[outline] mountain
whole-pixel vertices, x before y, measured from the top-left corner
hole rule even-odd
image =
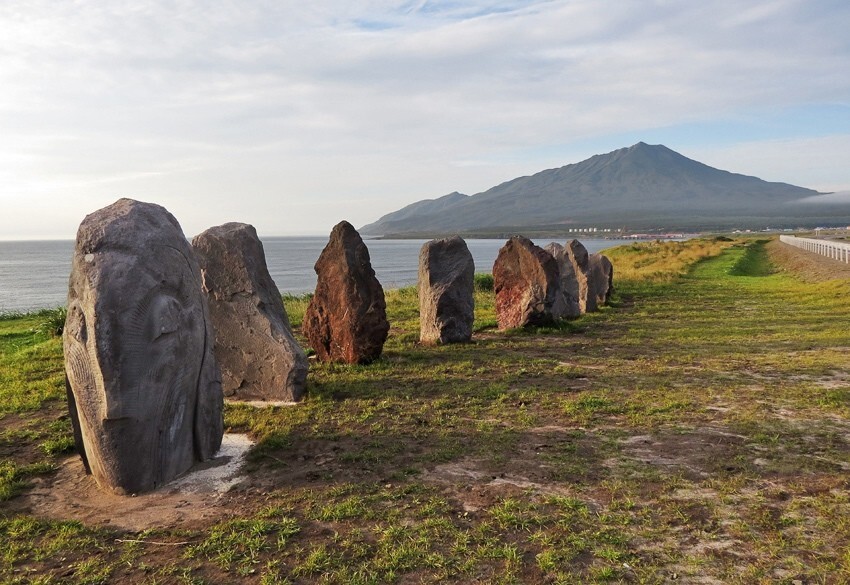
[[[397,222],[412,218],[435,214],[455,205],[455,204],[466,200],[469,196],[456,192],[434,199],[429,199],[413,203],[395,212],[383,216],[379,221]]]
[[[783,227],[796,227],[802,223],[850,223],[850,205],[814,203],[802,200],[821,194],[813,190],[716,169],[686,157],[662,145],[649,145],[641,142],[630,147],[591,157],[587,160],[508,181],[481,193],[469,196],[457,192],[435,199],[416,202],[360,228],[361,233],[369,235],[433,235],[455,233],[468,234],[540,229],[565,231],[572,227],[626,227],[632,229],[697,229]]]

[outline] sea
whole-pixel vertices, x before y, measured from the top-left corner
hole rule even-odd
[[[71,239],[45,241],[0,241],[0,314],[28,312],[65,305],[74,243]],[[316,276],[313,267],[328,240],[327,237],[262,237],[262,241],[270,274],[282,293],[301,294],[314,291]],[[418,258],[421,247],[427,240],[414,240],[366,239],[375,273],[385,290],[416,284],[418,272]],[[467,239],[466,243],[473,257],[477,272],[490,273],[499,250],[505,243],[504,239]],[[624,243],[618,240],[588,238],[581,240],[590,253]],[[544,247],[549,241],[540,241],[534,242]]]

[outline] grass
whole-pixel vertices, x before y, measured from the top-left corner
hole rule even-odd
[[[478,292],[488,292],[494,290],[494,282],[493,275],[488,273],[475,273],[474,276],[474,289]]]
[[[685,241],[658,241],[621,246],[608,250],[606,254],[616,268],[615,278],[619,281],[670,282],[676,278],[684,276],[694,264],[700,261],[717,256],[720,252],[733,244],[732,240],[722,236],[717,238]]]
[[[251,487],[221,496],[227,516],[212,515],[189,524],[133,533],[76,522],[72,511],[58,521],[27,515],[24,497],[36,476],[51,482],[52,471],[73,447],[63,402],[61,342],[37,326],[43,315],[0,319],[0,495],[13,505],[0,514],[0,581],[54,583],[445,583],[657,583],[680,582],[764,583],[845,583],[850,577],[850,355],[850,281],[805,282],[778,269],[764,240],[707,239],[630,245],[607,251],[614,263],[616,294],[611,306],[561,327],[497,332],[492,292],[484,282],[476,287],[476,334],[472,344],[431,347],[419,345],[416,289],[387,290],[387,308],[392,327],[383,357],[371,366],[311,364],[307,399],[297,407],[260,409],[228,404],[225,421],[230,430],[250,433],[259,443],[250,456]],[[308,298],[286,296],[287,311],[296,330]]]
[[[312,296],[312,293],[302,294],[297,294],[286,293],[282,296],[284,302],[285,308],[290,322],[293,327],[299,328]]]
[[[5,454],[0,459],[0,502],[7,500],[22,492],[34,477],[48,473],[54,469],[57,455],[68,452],[72,448],[73,442],[68,421],[64,416],[66,412],[62,344],[53,327],[57,314],[64,313],[64,308],[23,315],[0,315],[0,453]],[[5,453],[19,451],[21,458],[6,457]]]

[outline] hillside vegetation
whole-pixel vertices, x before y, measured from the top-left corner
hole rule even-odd
[[[556,328],[496,332],[492,291],[478,290],[474,344],[445,347],[419,346],[417,297],[414,287],[386,293],[392,330],[382,359],[369,366],[311,364],[308,400],[297,406],[268,408],[228,405],[225,425],[258,441],[248,463],[249,479],[210,504],[196,521],[132,532],[113,527],[123,512],[115,508],[108,523],[81,523],[74,508],[53,519],[33,513],[31,493],[51,489],[72,448],[64,398],[60,341],[38,327],[43,315],[0,320],[0,497],[5,500],[0,518],[0,579],[7,583],[740,583],[844,583],[850,579],[850,336],[850,280],[812,283],[777,269],[764,240],[701,239],[680,243],[637,244],[608,251],[615,267],[616,295],[611,307]],[[305,301],[287,298],[293,324]]]

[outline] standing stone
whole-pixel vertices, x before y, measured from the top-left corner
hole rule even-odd
[[[559,270],[559,289],[557,299],[553,309],[554,317],[561,319],[569,319],[578,317],[581,313],[579,302],[579,285],[573,265],[564,246],[554,242],[549,244],[545,248],[556,260]]]
[[[473,296],[474,276],[474,264],[472,256],[464,240],[457,235],[450,238],[429,241],[422,246],[419,257],[418,285],[420,313],[420,340],[424,343],[446,343],[467,342],[471,339],[474,316],[474,300]]]
[[[592,312],[597,310],[597,306],[595,296],[589,293],[590,265],[589,260],[589,255],[583,244],[577,240],[573,239],[567,243],[565,249],[569,260],[572,265],[578,284],[578,302],[581,313]]]
[[[328,243],[322,252],[314,267],[318,277],[315,293],[309,304],[302,323],[302,331],[320,360],[365,364],[373,361],[380,356],[389,329],[383,290],[371,266],[369,253],[359,234],[349,222],[343,221],[333,228]]]
[[[100,487],[119,493],[136,493],[155,489],[188,470],[195,462],[211,458],[220,447],[223,431],[223,401],[218,368],[213,353],[213,336],[198,263],[176,219],[160,205],[123,199],[86,217],[79,227],[69,283],[68,312],[63,334],[66,380],[70,415],[78,451]]]
[[[613,266],[609,259],[604,255],[598,253],[590,255],[589,260],[591,280],[590,290],[596,302],[597,306],[606,305],[613,290]]]
[[[221,369],[223,393],[226,397],[243,400],[299,401],[304,395],[308,364],[306,355],[294,338],[279,290],[269,274],[262,244],[253,226],[241,223],[229,223],[208,229],[194,238],[191,242],[199,261],[215,334],[215,357]]]
[[[559,282],[559,274],[557,262],[552,255],[523,236],[513,236],[500,250],[493,268],[494,285],[498,325],[500,329],[546,324],[554,320],[553,308],[557,301]]]

